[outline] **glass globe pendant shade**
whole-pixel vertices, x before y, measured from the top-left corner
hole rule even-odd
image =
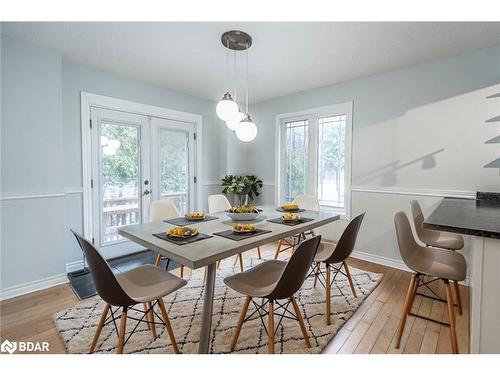
[[[244,115],[243,113],[239,111],[235,117],[231,120],[230,121],[226,121],[226,125],[230,130],[235,131],[238,126],[241,120],[243,120],[245,116]]]
[[[216,109],[216,113],[219,118],[224,121],[228,121],[232,120],[236,116],[239,111],[237,103],[232,99],[231,95],[227,92],[223,97],[217,104]]]
[[[236,135],[239,140],[245,142],[249,142],[256,138],[257,132],[257,127],[248,114],[247,114],[245,118],[240,122],[236,129]]]

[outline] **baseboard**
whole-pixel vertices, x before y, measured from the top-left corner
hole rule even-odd
[[[45,289],[69,282],[65,274],[51,276],[43,279],[42,279],[6,288],[0,291],[0,301],[6,300],[12,298],[33,292]]]
[[[408,268],[402,260],[385,257],[360,251],[354,250],[351,255],[351,257],[373,263],[393,268],[408,272],[415,272]],[[466,286],[470,286],[469,276],[463,281],[459,284]]]
[[[77,260],[79,261],[74,261],[66,264],[66,274],[83,269],[83,260]]]

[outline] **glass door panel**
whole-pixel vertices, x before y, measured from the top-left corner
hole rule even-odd
[[[160,128],[159,133],[159,169],[160,199],[170,198],[174,203],[181,214],[185,214],[188,210],[189,188],[189,152],[188,148],[189,136],[189,132],[180,130],[179,131],[166,128]]]

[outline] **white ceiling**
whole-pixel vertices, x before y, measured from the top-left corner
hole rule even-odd
[[[3,23],[3,33],[41,44],[61,51],[64,57],[75,62],[161,86],[178,91],[216,101],[227,90],[226,51],[220,41],[221,34],[227,30],[240,29],[251,34],[254,43],[249,51],[250,67],[250,101],[256,102],[292,93],[433,60],[490,46],[500,44],[500,23],[473,23],[469,22],[449,23],[430,22],[424,23],[262,23],[187,23],[173,22],[155,23],[65,22],[51,23]],[[244,68],[244,53],[240,53],[240,68]],[[242,93],[244,75],[242,69],[240,87]]]

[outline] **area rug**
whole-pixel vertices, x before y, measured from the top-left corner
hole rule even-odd
[[[376,287],[382,278],[382,274],[368,272],[350,267],[358,297],[354,299],[346,278],[339,274],[332,289],[332,314],[331,325],[327,326],[325,320],[325,289],[320,283],[313,289],[313,277],[308,278],[296,296],[305,321],[312,348],[307,349],[297,321],[284,319],[276,335],[275,353],[319,353],[333,337],[344,323],[350,318],[363,301]],[[204,269],[200,269],[192,272],[185,287],[164,299],[179,348],[182,353],[197,353],[199,340],[203,295]],[[215,353],[230,353],[230,343],[234,333],[245,298],[223,284],[224,277],[240,271],[235,265],[234,257],[225,260],[217,271],[210,352]],[[69,354],[87,353],[105,304],[100,298],[95,297],[54,315],[55,326]],[[157,336],[154,340],[146,323],[140,323],[135,332],[125,346],[125,353],[174,353],[165,329],[157,324]],[[267,335],[257,314],[244,324],[234,353],[267,353]],[[117,345],[117,336],[112,324],[104,327],[97,345],[95,353],[114,353]],[[261,261],[246,255],[244,259],[248,268]],[[128,333],[135,327],[135,322],[129,319],[127,327]],[[255,310],[251,303],[248,314]]]

